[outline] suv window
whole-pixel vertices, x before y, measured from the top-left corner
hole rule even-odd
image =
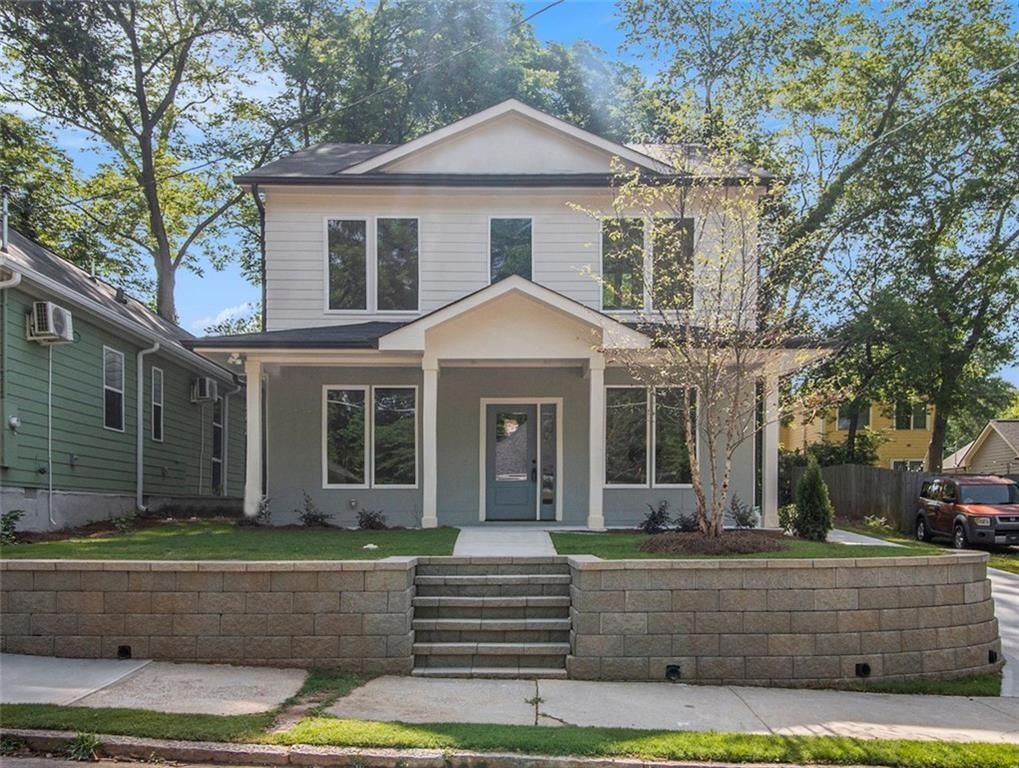
[[[948,502],[955,502],[957,498],[955,484],[951,482],[942,483],[941,490],[941,500]]]
[[[977,504],[1012,504],[1019,503],[1019,488],[1014,484],[977,484],[967,485],[960,485],[961,499],[962,503]]]
[[[928,481],[923,484],[921,492],[921,496],[926,499],[937,500],[940,498],[940,483],[937,481]]]

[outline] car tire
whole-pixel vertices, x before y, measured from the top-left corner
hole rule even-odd
[[[923,516],[918,516],[916,521],[915,530],[915,537],[918,542],[929,542],[931,539],[931,535],[925,519]]]
[[[955,549],[965,549],[968,545],[968,541],[965,529],[960,523],[955,525],[953,537],[953,545]]]

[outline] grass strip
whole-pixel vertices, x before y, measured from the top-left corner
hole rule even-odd
[[[274,712],[245,715],[219,715],[168,713],[126,708],[98,708],[37,704],[5,704],[0,709],[0,724],[7,728],[59,730],[189,741],[248,742],[260,740],[273,721]]]
[[[464,750],[487,752],[509,752],[556,756],[628,757],[646,760],[674,760],[808,764],[894,766],[904,768],[1014,768],[1019,764],[1019,745],[895,740],[867,740],[838,737],[761,735],[706,732],[649,731],[617,728],[521,726],[481,724],[434,724],[416,725],[314,717],[303,720],[286,733],[274,734],[267,742],[282,745],[312,745],[361,748]]]
[[[839,687],[839,690],[850,690],[876,693],[913,694],[977,697],[1000,697],[1002,673],[992,673],[947,680],[881,681],[877,681]]]
[[[788,548],[775,552],[754,553],[742,555],[693,555],[641,552],[639,547],[648,537],[642,533],[551,533],[553,543],[560,555],[590,554],[606,559],[766,559],[863,558],[921,556],[945,553],[935,547],[890,547],[878,545],[848,545],[832,542],[816,542],[790,538],[785,540]]]
[[[933,543],[921,544],[902,532],[886,529],[877,529],[857,524],[838,521],[836,527],[849,531],[914,548],[924,548],[931,554],[942,554],[952,546],[948,538],[936,538]],[[988,552],[989,558],[988,567],[997,569],[1012,573],[1019,574],[1019,549],[1014,547],[1006,549],[1000,549],[978,550]]]
[[[51,559],[238,560],[368,560],[394,556],[445,556],[451,554],[459,530],[451,528],[367,530],[238,527],[229,521],[189,521],[166,523],[143,528],[127,533],[0,546],[0,557],[8,559],[42,558]],[[364,550],[366,544],[374,544],[378,549]]]

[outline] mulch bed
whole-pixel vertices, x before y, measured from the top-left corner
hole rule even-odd
[[[642,552],[657,553],[699,555],[720,555],[749,554],[781,551],[788,548],[781,531],[727,531],[718,537],[707,536],[699,532],[668,532],[652,535],[639,547]]]

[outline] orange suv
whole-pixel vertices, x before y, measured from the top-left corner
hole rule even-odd
[[[937,478],[924,482],[919,499],[915,523],[916,540],[928,541],[935,536],[950,536],[955,547],[960,549],[973,545],[992,545],[1003,546],[1019,544],[1019,486],[1005,478],[993,476],[955,476]]]

